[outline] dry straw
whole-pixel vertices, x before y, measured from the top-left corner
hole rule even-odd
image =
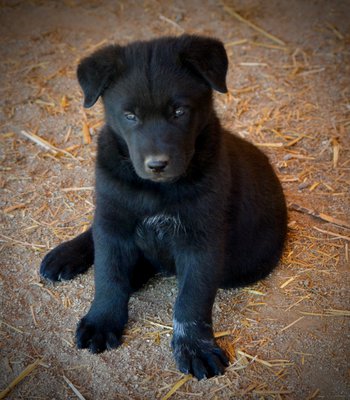
[[[41,359],[37,359],[36,361],[26,367],[13,381],[9,384],[7,388],[0,392],[0,399],[2,399],[6,398],[9,393],[24,379],[29,375],[35,370],[42,360]]]
[[[255,24],[247,19],[243,17],[238,13],[231,7],[228,6],[223,3],[223,6],[226,12],[241,22],[247,25],[264,36],[281,46],[285,46],[285,42],[273,35],[267,32],[260,27]]]

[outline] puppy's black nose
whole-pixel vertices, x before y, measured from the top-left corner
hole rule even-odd
[[[145,163],[148,170],[154,172],[154,173],[158,173],[163,172],[166,168],[168,164],[168,159],[164,157],[165,158],[150,158],[146,160],[146,163]]]

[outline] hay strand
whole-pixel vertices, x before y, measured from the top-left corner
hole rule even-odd
[[[86,400],[85,398],[73,384],[64,374],[63,377],[63,378],[68,385],[79,399],[80,400]]]
[[[171,25],[175,28],[179,30],[181,33],[185,32],[185,29],[180,26],[179,24],[172,20],[162,15],[159,15],[159,19],[165,22],[166,22]]]
[[[260,291],[252,289],[247,288],[243,288],[242,291],[255,295],[260,296],[265,296],[266,294]]]
[[[164,329],[173,330],[173,327],[169,325],[166,325],[154,322],[150,320],[144,320],[148,323],[154,326],[159,327]]]
[[[284,147],[283,143],[279,142],[275,143],[260,143],[254,142],[254,145],[261,147],[267,147],[276,148],[280,148]]]
[[[226,330],[228,331],[223,331],[215,332],[214,335],[215,338],[221,338],[227,336],[229,336],[234,334],[234,330]]]
[[[278,367],[284,367],[293,364],[288,360],[282,359],[270,360],[268,361],[258,358],[258,356],[253,356],[241,350],[237,350],[237,355],[238,355],[244,359],[249,359],[253,362],[256,362],[269,368]]]
[[[238,40],[225,43],[225,47],[233,47],[239,45],[248,43],[248,40],[246,39],[240,39],[242,40]]]
[[[280,286],[281,289],[285,288],[288,284],[292,282],[296,277],[297,276],[294,276],[290,278],[281,285]]]
[[[322,220],[345,228],[350,229],[350,224],[349,222],[338,219],[323,213],[321,213],[315,210],[309,209],[307,208],[294,203],[289,203],[288,208],[291,210],[307,214]]]
[[[70,157],[75,158],[72,154],[67,151],[56,147],[44,139],[34,133],[30,133],[26,131],[22,130],[19,132],[24,136],[32,141],[36,144],[40,146],[54,154],[56,156],[60,154],[64,154],[69,156]]]
[[[326,24],[329,29],[332,30],[332,31],[339,40],[343,40],[344,39],[344,35],[333,25],[329,23]]]
[[[265,43],[254,41],[250,41],[249,43],[253,45],[253,46],[266,48],[270,49],[279,50],[288,51],[289,49],[288,47],[279,45],[276,45]]]
[[[0,321],[0,326],[2,325],[6,326],[11,329],[18,333],[22,333],[21,334],[25,333],[25,332],[7,323],[3,321]]]
[[[288,329],[296,324],[300,321],[306,317],[303,316],[301,317],[300,317],[296,320],[291,323],[280,330],[280,332],[282,332]]]
[[[348,240],[346,241],[350,241],[350,237],[326,230],[321,229],[315,226],[312,228],[322,233],[324,233],[334,237],[334,238]]]
[[[90,191],[94,190],[94,186],[87,186],[85,187],[73,187],[61,188],[61,191],[66,192],[84,191]]]
[[[82,128],[83,140],[84,144],[91,144],[92,141],[90,133],[90,129],[88,123],[85,121],[83,121],[82,124]]]
[[[20,133],[24,136],[32,141],[36,144],[51,152],[55,155],[56,155],[59,153],[59,149],[58,149],[47,141],[39,136],[33,133],[30,133],[23,130],[21,130]]]
[[[21,204],[17,204],[17,205],[10,206],[4,209],[3,210],[4,213],[10,213],[15,210],[24,208],[28,205],[24,203]]]
[[[144,320],[151,325],[158,327],[167,331],[171,332],[173,331],[173,327],[172,326],[154,322],[149,320]],[[233,329],[234,330],[230,330],[215,332],[214,335],[215,338],[219,338],[231,335],[233,334],[235,330]]]
[[[350,310],[344,310],[330,309],[328,310],[327,310],[323,313],[316,313],[301,311],[299,311],[299,313],[307,316],[311,316],[330,317],[350,317]]]
[[[38,248],[38,249],[43,248],[47,249],[47,246],[45,245],[37,244],[33,243],[29,243],[27,242],[14,239],[2,234],[0,234],[0,242],[3,242],[11,244],[16,244],[21,245],[27,247]],[[2,240],[3,239],[5,240]]]
[[[248,20],[244,18],[231,7],[227,6],[223,3],[222,2],[225,11],[238,20],[243,23],[247,25],[256,31],[260,33],[269,39],[273,41],[279,45],[286,46],[285,42],[273,35],[267,32],[255,24]]]
[[[253,393],[260,396],[273,396],[275,395],[290,394],[294,392],[287,390],[280,389],[282,390],[273,391],[265,390],[254,390]]]
[[[39,365],[42,360],[43,359],[37,359],[35,362],[27,366],[13,381],[9,384],[7,388],[0,392],[0,399],[4,399],[21,381],[25,378]]]
[[[186,375],[178,381],[164,397],[162,397],[162,400],[167,400],[182,386],[187,382],[192,379],[192,375],[188,374],[190,375]]]
[[[306,398],[306,400],[312,400],[318,397],[319,393],[320,393],[320,389],[316,389],[311,395]]]
[[[333,168],[336,168],[338,164],[340,151],[340,143],[338,138],[337,137],[333,137],[331,140],[332,147],[333,151]]]

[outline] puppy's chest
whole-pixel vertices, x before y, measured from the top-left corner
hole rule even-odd
[[[159,271],[166,274],[174,272],[175,267],[173,255],[176,247],[176,239],[181,235],[186,235],[186,229],[180,218],[176,216],[164,214],[156,214],[142,219],[137,225],[135,235],[136,242],[138,246],[143,253],[153,264]]]
[[[145,217],[137,224],[136,231],[136,235],[141,239],[146,242],[147,242],[149,238],[152,242],[156,241],[160,243],[168,240],[169,239],[173,239],[179,235],[186,233],[186,229],[183,223],[178,215],[160,214],[156,214],[154,215]]]

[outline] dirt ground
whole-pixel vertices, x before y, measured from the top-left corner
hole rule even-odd
[[[350,2],[311,0],[224,0],[186,0],[104,1],[100,0],[28,1],[9,0],[0,2],[1,84],[1,153],[0,386],[3,391],[28,366],[34,363],[25,378],[14,385],[7,399],[163,399],[173,389],[173,399],[350,399],[349,209],[350,155]],[[75,325],[88,309],[93,296],[93,270],[73,281],[52,285],[40,282],[37,269],[43,256],[51,247],[87,229],[93,216],[93,191],[96,139],[103,120],[101,105],[85,111],[82,106],[82,95],[75,76],[77,61],[105,43],[122,42],[185,32],[216,36],[225,43],[230,62],[228,81],[230,95],[216,95],[217,109],[226,127],[260,146],[269,156],[283,184],[289,205],[289,240],[279,268],[267,279],[257,285],[238,291],[220,290],[214,308],[215,329],[221,345],[230,354],[231,364],[224,376],[200,382],[183,376],[176,369],[170,349],[172,310],[177,291],[175,278],[155,279],[130,300],[130,319],[122,348],[95,356],[74,347]],[[34,141],[39,137],[45,140],[44,146]]]

